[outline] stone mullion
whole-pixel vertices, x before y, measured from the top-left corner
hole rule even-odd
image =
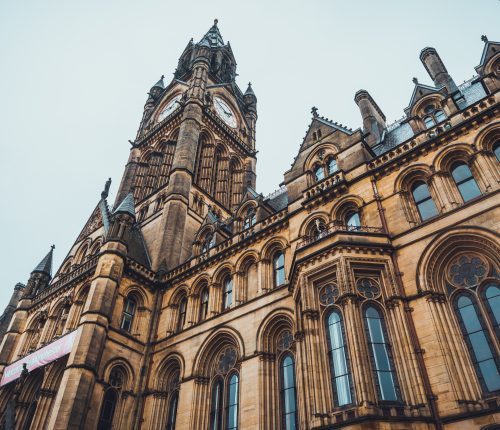
[[[308,375],[308,365],[307,367],[308,358],[306,342],[304,340],[305,336],[303,331],[298,331],[295,336],[297,340],[297,353],[296,368],[297,390],[297,404],[299,412],[299,419],[298,421],[300,430],[309,428],[309,421],[311,417],[311,409],[314,404],[308,400],[312,398],[310,391],[310,379]]]
[[[493,183],[492,182],[493,189],[497,189],[500,183],[500,176],[499,161],[494,154],[486,151],[482,151],[478,153],[478,158],[483,162],[484,160],[485,171],[490,173],[492,175],[492,179]]]
[[[413,405],[425,403],[425,398],[417,394],[411,387],[422,387],[422,382],[414,372],[415,362],[414,352],[407,340],[409,336],[404,318],[401,314],[401,309],[400,302],[392,302],[387,308],[387,327],[390,337],[389,341],[391,345],[393,360],[395,364],[395,369],[394,369],[401,392],[403,401],[411,405]]]
[[[200,295],[196,293],[192,294],[189,294],[187,298],[188,298],[186,314],[186,323],[188,327],[189,327],[197,323],[199,311],[198,311],[200,304]]]
[[[364,406],[367,406],[374,402],[375,396],[371,389],[373,385],[369,383],[373,375],[369,358],[369,352],[365,342],[364,326],[358,306],[356,306],[356,297],[343,299],[343,304],[344,318],[346,341],[350,360],[353,383],[355,390],[355,395],[357,403]]]
[[[450,209],[454,208],[462,204],[462,199],[460,194],[449,172],[437,172],[436,175],[440,180],[442,184],[442,188],[446,197],[446,201],[450,203]]]
[[[264,293],[268,291],[272,288],[272,281],[269,280],[272,279],[272,271],[270,265],[271,264],[270,259],[262,258],[257,266],[257,270],[259,279],[259,283],[258,287],[260,292]]]
[[[220,300],[221,288],[221,284],[217,283],[213,283],[213,284],[209,286],[209,304],[208,308],[209,316],[214,316],[220,313]]]
[[[168,315],[166,327],[167,327],[167,335],[169,335],[175,333],[176,331],[177,313],[178,305],[173,303],[168,306]]]
[[[234,297],[234,301],[235,305],[244,303],[247,299],[247,295],[248,283],[246,278],[246,273],[242,271],[237,271],[232,274],[233,283]]]
[[[439,342],[444,349],[443,354],[443,358],[447,365],[450,383],[454,388],[458,399],[465,399],[478,398],[479,394],[476,383],[471,377],[474,371],[471,366],[467,368],[462,352],[464,350],[457,344],[457,335],[453,324],[450,324],[446,303],[441,303],[444,299],[431,297],[428,301],[431,312],[436,328],[436,332]],[[472,387],[477,387],[474,391]]]
[[[40,389],[40,397],[38,401],[35,414],[30,428],[37,429],[45,429],[46,427],[49,416],[56,392],[51,390]]]
[[[399,194],[400,194],[401,205],[406,218],[410,225],[413,226],[416,224],[416,220],[410,202],[409,192],[405,190],[401,190]]]
[[[494,169],[490,169],[489,163],[487,162],[483,153],[476,153],[469,163],[475,176],[479,179],[480,187],[481,191],[484,193],[490,192],[495,186],[494,182],[488,177],[488,173],[492,171],[498,170],[498,168]]]
[[[436,205],[439,214],[451,208],[447,202],[446,198],[443,197],[441,190],[443,190],[444,186],[442,179],[438,176],[440,175],[436,173],[436,174],[431,175],[430,179],[428,182],[429,191]]]

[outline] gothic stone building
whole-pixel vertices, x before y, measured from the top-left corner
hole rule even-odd
[[[265,429],[498,429],[500,421],[500,248],[499,244],[500,148],[500,44],[483,37],[484,47],[475,78],[457,86],[434,48],[425,48],[419,56],[433,84],[416,83],[403,119],[387,126],[383,112],[365,89],[357,92],[354,99],[360,110],[363,126],[354,131],[319,115],[315,109],[306,135],[280,189],[267,197],[255,191],[257,98],[250,85],[243,94],[235,82],[236,61],[229,43],[225,44],[216,23],[198,43],[190,41],[181,56],[173,80],[165,87],[163,78],[151,88],[114,205],[108,205],[108,182],[91,216],[58,271],[51,277],[52,250],[32,273],[11,318],[0,348],[1,383],[0,410],[3,427],[19,429],[188,429],[204,430]]]

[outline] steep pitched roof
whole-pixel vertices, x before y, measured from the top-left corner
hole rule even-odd
[[[475,68],[478,73],[480,73],[485,64],[489,61],[488,60],[499,52],[500,52],[500,42],[489,41],[486,36],[482,36],[481,38],[485,43],[481,57],[479,65]]]
[[[128,193],[125,197],[115,210],[113,212],[114,214],[119,213],[127,213],[135,217],[135,203],[134,198],[132,193]]]
[[[415,85],[412,94],[408,107],[404,109],[405,113],[409,114],[408,113],[418,100],[419,100],[427,95],[437,93],[439,92],[439,89],[435,87],[426,85],[419,83],[415,78],[414,80]]]
[[[200,41],[199,44],[200,45],[211,47],[220,47],[224,46],[224,42],[219,30],[217,26],[218,20],[214,19],[214,24],[204,36]]]
[[[50,250],[48,253],[40,262],[35,268],[32,272],[35,272],[44,273],[50,276],[52,275],[52,269],[53,251],[55,247],[56,246],[52,245]]]

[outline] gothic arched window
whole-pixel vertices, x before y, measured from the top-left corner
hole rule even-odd
[[[330,157],[327,161],[328,174],[331,175],[336,172],[338,171],[337,161],[332,157]]]
[[[294,430],[298,428],[297,419],[296,385],[295,378],[295,365],[293,357],[289,352],[281,359],[280,368],[280,387],[281,409],[282,422],[283,430]]]
[[[238,406],[239,384],[239,379],[238,375],[235,371],[229,378],[229,382],[228,386],[227,395],[226,405],[227,413],[226,430],[238,430]]]
[[[168,410],[167,428],[165,429],[169,430],[175,430],[176,422],[177,411],[178,401],[179,394],[177,390],[172,393],[169,403]]]
[[[412,189],[412,194],[420,216],[422,221],[424,221],[438,214],[437,209],[431,196],[427,184],[423,181],[418,181],[413,184]]]
[[[499,363],[488,332],[485,326],[482,316],[475,299],[471,294],[464,292],[458,295],[455,299],[455,307],[464,339],[466,343],[478,377],[481,385],[485,391],[491,392],[500,390],[500,382]]]
[[[208,312],[209,294],[208,287],[204,287],[206,288],[203,288],[200,294],[200,304],[199,321],[202,321],[206,319]]]
[[[350,211],[346,214],[345,219],[345,224],[348,230],[357,230],[361,225],[360,216],[358,211]]]
[[[432,116],[426,116],[424,119],[424,123],[427,129],[428,129],[434,126],[435,124],[435,122]]]
[[[120,328],[129,332],[130,332],[132,328],[133,323],[137,305],[137,302],[134,297],[128,296],[125,300],[121,323]]]
[[[440,109],[436,109],[435,105],[431,104],[424,109],[424,113],[427,115],[424,118],[424,123],[427,129],[445,120],[446,116],[444,112]]]
[[[231,276],[226,276],[228,277],[224,278],[223,285],[222,309],[225,310],[229,309],[232,305],[233,301],[233,282]]]
[[[201,253],[204,253],[215,246],[215,236],[213,233],[209,232],[205,237],[202,243]]]
[[[385,401],[400,401],[398,392],[397,381],[393,363],[389,347],[385,325],[383,317],[380,311],[373,305],[368,305],[364,311],[365,329],[369,347],[372,368],[377,388],[379,399]]]
[[[187,302],[187,298],[183,297],[179,302],[178,312],[177,331],[181,331],[184,327],[186,319]]]
[[[217,378],[214,382],[212,388],[211,399],[210,422],[210,430],[222,430],[223,404],[223,382],[221,378]]]
[[[103,400],[99,420],[97,430],[108,430],[112,428],[114,415],[118,399],[118,394],[117,390],[113,388],[109,388],[106,392]]]
[[[250,206],[247,211],[244,220],[244,229],[247,229],[251,227],[256,224],[256,217],[255,208],[252,206]]]
[[[484,297],[487,309],[490,316],[491,322],[498,337],[500,338],[500,286],[496,283],[488,283],[484,289]]]
[[[274,254],[273,261],[274,284],[275,287],[282,285],[285,281],[284,255],[282,251],[279,251]]]
[[[497,141],[493,146],[493,152],[495,155],[498,161],[500,161],[500,141]]]
[[[328,349],[335,406],[342,406],[353,403],[351,375],[347,350],[345,342],[345,333],[341,314],[334,309],[329,315],[326,321],[327,325],[326,327],[328,342]]]
[[[471,172],[469,167],[463,162],[459,162],[452,167],[451,172],[453,178],[456,184],[464,202],[466,202],[480,195],[481,193],[476,181]]]

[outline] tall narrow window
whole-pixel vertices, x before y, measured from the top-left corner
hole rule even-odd
[[[329,176],[338,171],[338,167],[335,158],[331,157],[327,162],[328,172]]]
[[[203,241],[201,252],[201,253],[205,253],[215,245],[215,235],[211,233],[210,233],[208,234],[207,234]]]
[[[287,353],[281,361],[280,370],[280,383],[281,405],[282,425],[284,430],[294,430],[298,427],[297,424],[296,388],[295,377],[295,366],[293,357]]]
[[[473,296],[463,293],[456,298],[456,308],[464,338],[467,345],[480,382],[484,389],[490,392],[500,390],[500,378],[498,360],[494,351],[491,345],[491,341],[478,310],[477,305]]]
[[[200,311],[199,320],[202,321],[206,319],[208,312],[209,293],[207,287],[206,287],[202,289],[200,296]]]
[[[255,208],[252,206],[248,208],[244,221],[244,229],[247,229],[251,227],[256,224],[256,219]]]
[[[223,400],[223,382],[221,379],[217,379],[214,383],[212,387],[211,401],[210,424],[210,430],[222,430],[222,412],[223,408],[222,404]]]
[[[186,318],[187,303],[187,299],[188,298],[184,297],[180,300],[179,305],[177,331],[181,331],[184,327]]]
[[[471,172],[469,167],[464,163],[455,164],[451,171],[454,180],[465,203],[466,202],[480,195],[481,193],[477,184]]]
[[[490,318],[497,336],[500,338],[500,286],[495,283],[489,283],[484,290],[484,296],[486,300],[487,309],[490,315]]]
[[[233,284],[232,279],[229,275],[224,279],[223,286],[223,310],[229,309],[231,306],[233,302]]]
[[[424,221],[438,214],[437,209],[431,196],[428,187],[426,183],[421,181],[415,183],[412,187],[412,194],[420,216],[422,221]]]
[[[360,219],[359,212],[355,211],[352,211],[348,212],[345,218],[345,223],[349,231],[350,230],[355,230],[359,228],[361,224]]]
[[[118,398],[118,392],[114,389],[108,389],[104,397],[101,409],[97,430],[107,430],[112,429],[114,415]]]
[[[396,378],[387,340],[385,326],[382,316],[375,306],[370,305],[366,308],[364,313],[365,321],[365,327],[367,334],[367,338],[369,345],[372,367],[375,378],[378,393],[380,400],[387,401],[398,401],[399,397],[397,391]]]
[[[285,280],[284,255],[283,252],[279,251],[274,256],[273,260],[274,280],[274,285],[275,287],[279,286],[283,284]]]
[[[351,376],[346,345],[344,339],[344,329],[341,314],[337,311],[332,311],[329,315],[327,321],[327,326],[328,348],[330,361],[331,375],[335,406],[341,406],[353,403],[351,383]]]
[[[237,374],[233,373],[229,379],[228,394],[227,401],[226,430],[238,430],[238,406],[239,384],[239,379]]]
[[[322,180],[323,178],[324,180],[324,170],[323,166],[317,166],[314,171],[315,179],[317,182]]]
[[[137,304],[135,299],[132,297],[126,297],[124,307],[121,324],[121,328],[129,332],[131,331],[132,327]]]
[[[178,400],[178,395],[179,395],[178,391],[174,391],[171,396],[169,403],[168,413],[167,430],[175,430]]]
[[[494,144],[493,149],[493,151],[498,161],[500,161],[500,141],[498,141]]]

